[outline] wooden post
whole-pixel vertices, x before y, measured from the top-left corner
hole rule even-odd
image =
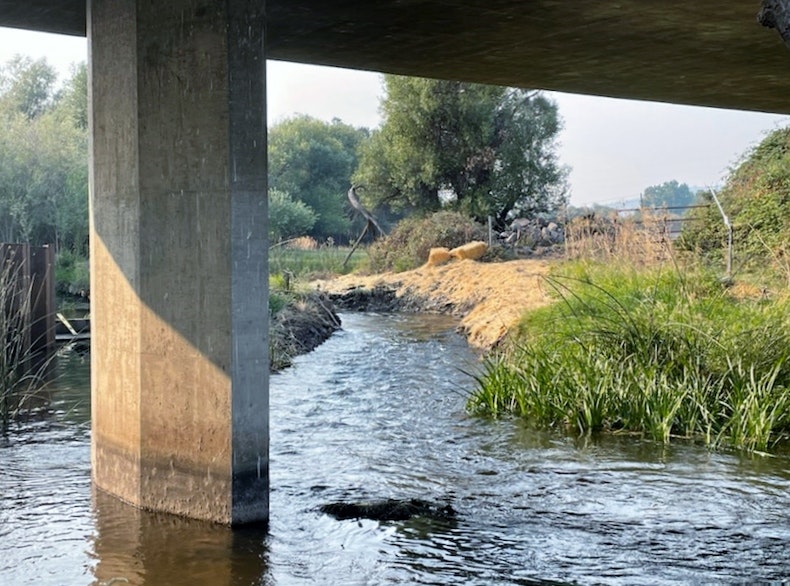
[[[5,298],[10,300],[10,306],[5,309],[15,314],[23,311],[25,315],[21,315],[19,321],[22,332],[19,333],[22,340],[21,355],[31,358],[31,368],[39,366],[51,356],[55,348],[55,305],[54,282],[54,257],[53,250],[50,246],[32,247],[28,244],[0,244],[0,260],[3,270],[8,271],[7,282],[11,290]]]
[[[33,247],[29,248],[28,262],[30,267],[31,319],[31,349],[34,353],[49,357],[55,349],[55,295],[54,272],[54,249],[50,246],[46,245],[41,247]]]

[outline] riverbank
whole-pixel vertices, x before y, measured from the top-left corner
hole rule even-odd
[[[456,261],[437,266],[423,266],[410,271],[363,276],[356,274],[345,275],[334,279],[314,281],[311,285],[328,296],[341,309],[422,311],[453,314],[461,319],[461,328],[471,346],[483,350],[488,350],[497,346],[527,310],[547,305],[551,300],[543,278],[557,261],[528,259],[494,263],[482,263],[470,260]]]
[[[505,352],[488,354],[476,390],[466,406],[471,413],[489,417],[512,414],[542,428],[567,428],[583,435],[594,432],[636,433],[663,443],[678,437],[760,453],[790,438],[790,355],[788,343],[788,297],[784,291],[743,297],[746,282],[725,286],[715,273],[706,270],[576,263],[560,265],[539,259],[484,264],[466,260],[439,266],[425,266],[409,272],[362,277],[354,275],[315,284],[341,307],[376,311],[397,310],[432,311],[456,314],[471,345],[484,351],[497,347],[509,332],[518,336]],[[551,303],[558,292],[564,302]]]
[[[290,366],[294,357],[310,352],[328,339],[342,325],[332,303],[326,295],[318,292],[311,292],[292,299],[271,317],[270,330],[270,372],[276,372]]]

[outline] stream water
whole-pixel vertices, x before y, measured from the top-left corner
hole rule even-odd
[[[149,585],[430,584],[667,584],[783,582],[790,579],[790,456],[746,457],[687,444],[666,447],[627,436],[580,440],[551,433],[535,433],[512,421],[487,422],[470,418],[464,413],[464,400],[473,383],[465,372],[475,368],[476,358],[453,331],[454,322],[439,316],[344,314],[344,330],[271,381],[271,523],[268,532],[258,528],[235,530],[159,514],[144,513],[91,488],[88,365],[74,353],[59,359],[60,376],[49,416],[21,425],[0,441],[0,585],[145,584]],[[458,515],[453,519],[413,518],[407,521],[337,520],[319,511],[321,505],[336,501],[355,502],[385,498],[427,500],[451,505]]]

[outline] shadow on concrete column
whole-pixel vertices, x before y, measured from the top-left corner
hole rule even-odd
[[[97,487],[140,507],[229,524],[268,520],[268,300],[264,19],[263,2],[246,0],[212,3],[193,0],[148,3],[141,0],[94,0],[89,7],[91,138],[92,443],[93,478]]]

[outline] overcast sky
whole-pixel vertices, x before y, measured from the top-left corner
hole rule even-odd
[[[729,168],[770,130],[790,124],[790,117],[774,115],[552,93],[564,121],[559,150],[561,162],[571,168],[572,203],[579,205],[593,202],[611,203],[637,197],[646,187],[674,179],[694,187],[714,186],[721,183]],[[305,113],[328,121],[336,117],[352,125],[374,127],[379,123],[378,105],[382,92],[381,78],[378,74],[269,61],[268,76],[268,112],[270,123],[297,113]],[[36,58],[44,57],[66,76],[72,63],[87,60],[86,39],[0,28],[0,63],[6,63],[16,52]]]

